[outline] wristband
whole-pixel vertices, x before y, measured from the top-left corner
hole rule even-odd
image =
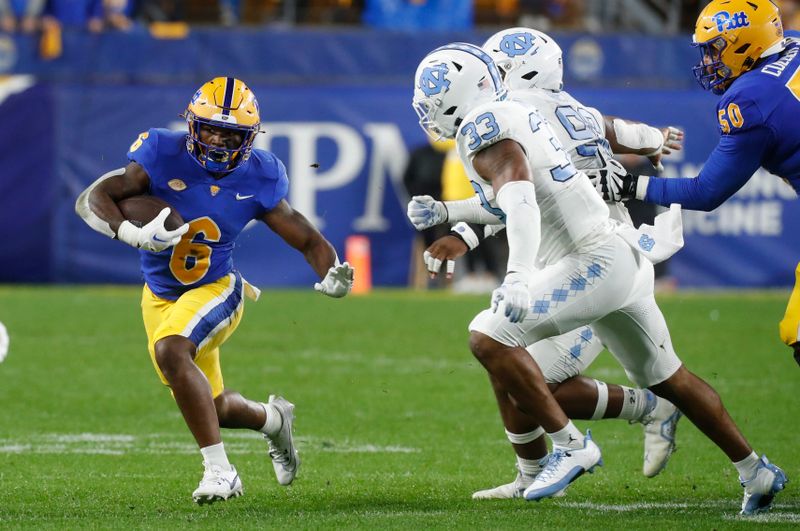
[[[479,225],[471,225],[464,222],[459,222],[451,228],[451,235],[459,238],[466,244],[469,250],[473,250],[478,247],[483,239],[483,227]],[[477,231],[472,227],[478,227]]]

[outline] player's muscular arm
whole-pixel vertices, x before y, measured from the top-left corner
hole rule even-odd
[[[473,160],[473,166],[480,176],[491,182],[494,190],[497,206],[505,213],[509,252],[506,276],[501,286],[492,293],[492,307],[495,312],[502,307],[506,317],[512,322],[521,322],[526,316],[530,303],[530,297],[527,286],[533,273],[533,269],[541,238],[540,213],[536,198],[530,165],[525,153],[520,144],[510,139],[505,139],[479,152]]]
[[[112,230],[116,233],[120,225],[125,219],[116,204],[119,200],[148,193],[150,180],[148,174],[138,163],[130,162],[122,174],[113,175],[104,179],[92,188],[88,196],[88,203],[93,213],[108,223]]]
[[[333,247],[322,235],[303,215],[292,208],[287,201],[282,200],[277,206],[265,214],[262,219],[269,227],[291,246],[301,252],[314,270],[321,278],[325,277],[329,269],[336,264],[336,253]]]
[[[124,218],[116,205],[116,201],[132,196],[146,193],[149,188],[149,177],[142,167],[135,163],[130,163],[127,167],[112,171],[102,176],[83,191],[78,198],[75,205],[76,212],[90,227],[99,232],[113,238]]]
[[[125,219],[117,206],[117,202],[128,197],[145,194],[149,188],[149,176],[139,164],[132,162],[124,169],[112,171],[98,179],[79,196],[75,208],[77,213],[93,229],[107,236],[117,239],[138,249],[154,252],[160,252],[178,243],[183,235],[188,231],[189,225],[185,224],[173,230],[167,230],[164,224],[170,212],[170,208],[165,208],[149,222],[140,227]]]
[[[496,195],[506,183],[514,181],[532,181],[530,168],[525,153],[520,144],[513,140],[505,139],[477,153],[473,160],[473,167],[482,178],[492,183]]]

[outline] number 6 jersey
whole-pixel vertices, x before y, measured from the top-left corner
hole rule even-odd
[[[584,174],[576,169],[549,125],[536,108],[521,101],[508,100],[493,102],[478,106],[465,117],[456,135],[457,149],[474,189],[484,208],[504,222],[505,215],[496,204],[491,183],[481,178],[472,166],[473,157],[483,149],[504,139],[516,141],[524,149],[531,171],[541,218],[541,243],[537,258],[537,266],[550,264],[571,253],[589,251],[604,242],[614,231],[607,207]]]
[[[254,149],[249,159],[219,180],[199,165],[186,150],[186,133],[157,129],[151,129],[140,135],[130,148],[128,159],[141,165],[150,177],[150,194],[165,200],[179,212],[190,228],[177,245],[159,253],[140,251],[141,268],[147,285],[159,297],[175,300],[188,290],[217,280],[234,270],[232,253],[236,239],[249,221],[260,218],[279,203],[287,195],[288,183],[285,167],[277,157],[266,151]]]

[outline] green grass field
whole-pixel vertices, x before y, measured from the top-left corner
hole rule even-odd
[[[588,423],[604,453],[605,467],[573,484],[565,498],[534,503],[518,500],[474,502],[471,492],[513,479],[514,456],[505,438],[485,373],[467,350],[466,324],[489,298],[379,291],[371,296],[332,300],[311,292],[267,292],[259,303],[248,303],[242,325],[222,351],[226,385],[261,401],[270,393],[282,393],[297,405],[296,433],[303,462],[299,478],[288,489],[276,485],[263,441],[252,432],[224,431],[226,446],[244,481],[245,497],[205,507],[194,506],[190,496],[202,474],[201,458],[167,390],[158,382],[147,355],[136,288],[4,288],[0,288],[0,318],[11,334],[11,350],[0,371],[0,528],[184,528],[392,528],[415,529],[512,528],[729,528],[753,525],[737,516],[742,494],[733,466],[685,419],[678,427],[678,449],[666,471],[652,480],[641,475],[642,429],[617,420]],[[660,298],[678,351],[687,366],[708,380],[719,392],[754,447],[784,468],[792,482],[800,481],[797,420],[800,369],[777,337],[777,322],[782,316],[786,294],[681,295]],[[789,483],[771,514],[754,519],[764,526],[800,525],[800,496],[795,483]],[[589,373],[611,382],[625,383],[623,371],[604,352]]]

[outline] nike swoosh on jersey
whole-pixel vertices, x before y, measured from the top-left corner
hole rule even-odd
[[[248,199],[254,197],[254,194],[250,195],[240,195],[238,192],[236,195],[236,199],[239,200],[243,200]]]

